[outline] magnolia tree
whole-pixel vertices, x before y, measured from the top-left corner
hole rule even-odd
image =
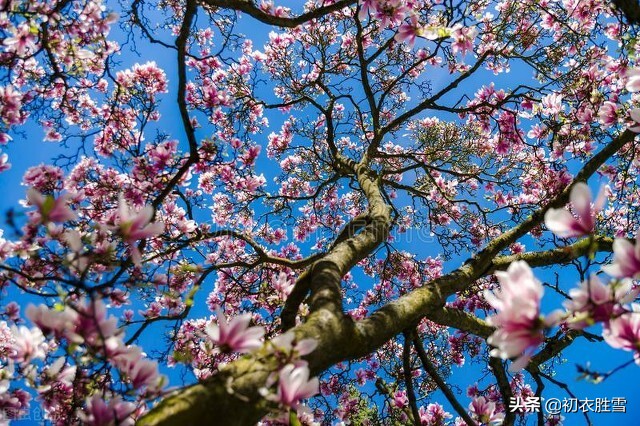
[[[28,157],[40,140],[55,144],[55,159],[21,170],[21,192],[22,204],[10,210],[1,236],[0,409],[2,421],[23,418],[38,407],[52,424],[124,425],[253,424],[513,424],[517,422],[560,424],[562,417],[510,409],[510,400],[544,396],[551,386],[569,387],[553,377],[566,347],[601,341],[628,354],[627,369],[640,359],[640,308],[633,304],[640,275],[640,243],[633,240],[640,225],[637,133],[640,129],[640,75],[636,29],[640,8],[634,0],[493,1],[311,0],[304,5],[248,0],[56,0],[44,1],[0,0],[0,170],[9,175],[12,159]],[[473,364],[465,393],[451,387],[450,374]],[[583,377],[602,382],[611,374],[583,367]]]

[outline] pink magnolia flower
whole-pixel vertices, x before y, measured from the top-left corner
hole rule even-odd
[[[8,156],[6,153],[2,153],[1,155],[0,153],[0,172],[6,171],[10,169],[12,165],[8,161]]]
[[[378,11],[377,6],[378,0],[361,0],[360,9],[358,16],[360,20],[362,20],[366,19],[368,13],[374,14]]]
[[[394,406],[401,409],[408,406],[409,402],[407,395],[405,391],[399,391],[394,393],[392,403]]]
[[[13,335],[13,351],[12,358],[23,365],[29,364],[32,360],[37,358],[41,359],[45,358],[47,346],[46,346],[44,336],[40,329],[34,327],[30,329],[24,326],[17,327],[14,325],[10,328]]]
[[[166,381],[166,377],[159,374],[157,362],[145,358],[140,348],[136,346],[125,346],[121,340],[116,338],[111,338],[105,345],[108,354],[113,364],[127,379],[136,390],[144,387],[153,392],[161,389],[164,385]]]
[[[45,334],[53,333],[57,338],[66,338],[69,342],[86,344],[101,349],[106,340],[113,336],[121,336],[123,331],[117,327],[117,319],[113,316],[107,316],[107,308],[101,300],[88,300],[81,298],[73,309],[69,307],[59,310],[42,305],[36,306],[30,304],[26,310],[26,316]]]
[[[67,308],[61,311],[55,310],[43,305],[36,306],[29,304],[26,309],[26,316],[46,335],[53,333],[58,337],[66,336],[75,342],[82,342],[82,337],[75,335],[75,324],[78,314],[74,310]]]
[[[119,200],[119,224],[117,228],[123,240],[129,247],[132,258],[135,264],[139,266],[141,261],[141,255],[136,244],[137,241],[158,235],[164,230],[164,224],[161,222],[150,223],[154,213],[153,207],[149,206],[145,206],[142,210],[136,212],[128,206],[124,198],[121,193]]]
[[[457,24],[451,30],[451,36],[455,39],[451,46],[454,54],[461,52],[463,56],[469,51],[473,51],[475,37],[477,36],[478,30],[474,27],[463,27]]]
[[[71,266],[80,274],[86,270],[90,263],[90,258],[84,252],[84,245],[82,241],[82,234],[74,229],[66,230],[62,236],[64,241],[68,244],[70,251],[67,255],[66,258]]]
[[[26,23],[22,23],[17,29],[16,33],[12,36],[4,39],[3,44],[8,52],[14,52],[21,56],[32,53],[36,50],[36,36],[31,31],[30,25]]]
[[[49,378],[53,378],[60,382],[65,384],[72,385],[73,380],[75,376],[77,370],[77,366],[66,366],[66,362],[65,357],[61,357],[45,368],[45,375]],[[38,389],[41,391],[43,389]]]
[[[421,29],[419,25],[417,17],[415,15],[411,17],[411,23],[403,23],[398,29],[398,31],[394,37],[397,42],[406,42],[411,48],[415,43],[416,37],[421,35]]]
[[[262,346],[262,338],[265,332],[264,328],[260,326],[249,326],[251,319],[251,314],[247,313],[236,316],[229,321],[219,308],[216,312],[217,316],[216,321],[218,323],[210,322],[206,327],[206,333],[211,339],[213,343],[219,346],[222,352],[232,352],[247,353]]]
[[[72,389],[77,370],[77,366],[66,365],[65,357],[61,357],[51,364],[46,366],[42,376],[44,380],[37,388],[38,394],[59,392],[63,389]]]
[[[640,312],[630,312],[611,320],[603,332],[603,338],[611,347],[635,352],[634,356],[637,364],[640,364]]]
[[[156,361],[145,359],[141,357],[133,362],[126,364],[127,368],[122,370],[121,370],[131,382],[132,386],[136,389],[144,387],[153,390],[157,390],[162,388],[162,385],[165,381],[163,376],[159,375],[158,370],[158,365]]]
[[[496,327],[495,332],[487,339],[488,343],[496,348],[490,351],[491,356],[498,357],[505,359],[517,357],[516,361],[510,367],[510,371],[518,371],[525,367],[529,361],[532,351],[544,341],[544,328],[553,324],[556,320],[555,315],[545,320],[540,313],[540,301],[543,294],[542,284],[536,279],[527,263],[523,261],[512,262],[507,271],[499,271],[495,273],[500,283],[500,290],[491,292],[487,290],[484,295],[488,303],[499,312],[495,315],[487,318],[488,323]]]
[[[599,122],[606,128],[610,127],[617,122],[617,111],[618,109],[616,104],[609,101],[605,101],[600,108],[598,112]]]
[[[411,10],[403,0],[386,0],[382,1],[378,0],[375,9],[374,17],[379,21],[381,28],[386,28],[390,26],[398,26]]]
[[[317,340],[312,338],[304,339],[297,341],[293,331],[289,331],[276,337],[269,342],[274,345],[277,350],[286,354],[293,358],[299,358],[313,352],[317,346]]]
[[[482,396],[473,399],[473,400],[469,406],[469,410],[480,423],[484,425],[496,425],[501,424],[504,419],[504,414],[496,410],[496,404],[487,400]]]
[[[285,301],[295,286],[295,282],[293,280],[289,280],[288,276],[285,272],[281,272],[277,277],[273,279],[273,288],[276,292],[277,296],[280,300]]]
[[[573,214],[563,208],[559,209],[549,209],[545,215],[545,224],[547,228],[560,237],[565,238],[582,236],[591,234],[594,230],[595,226],[595,217],[602,209],[606,200],[603,186],[593,206],[591,204],[591,193],[589,188],[585,183],[579,182],[572,189],[570,194],[570,198]]]
[[[623,278],[627,277],[636,279],[640,278],[640,230],[636,237],[636,241],[635,246],[626,239],[624,238],[616,238],[613,244],[614,258],[613,263],[602,268],[604,272],[615,278]]]
[[[21,110],[22,106],[23,96],[20,91],[16,90],[13,86],[9,85],[10,86],[0,87],[0,121],[9,126],[23,122],[26,116]],[[3,133],[0,137],[0,144],[4,145],[13,138]]]
[[[30,405],[31,395],[22,389],[10,389],[11,381],[7,379],[13,377],[14,369],[12,363],[0,370],[2,374],[2,380],[0,380],[0,417],[2,425],[8,425],[12,419],[18,420],[23,419]]]
[[[19,318],[20,312],[20,306],[15,301],[9,303],[5,306],[4,313],[8,318],[14,321],[15,321]],[[2,237],[2,233],[0,231],[0,237]]]
[[[100,347],[106,339],[113,336],[122,334],[122,330],[117,327],[117,318],[113,316],[108,316],[107,308],[101,299],[92,299],[87,301],[82,300],[76,308],[79,313],[75,318],[74,324],[77,334],[81,335],[85,342],[90,345]]]
[[[635,125],[631,127],[629,127],[629,130],[632,131],[636,133],[640,133],[640,108],[635,108],[630,110],[629,111],[629,115]]]
[[[88,426],[108,426],[112,425],[129,426],[134,424],[134,420],[132,416],[136,408],[134,403],[123,401],[118,397],[111,399],[107,404],[97,393],[92,397],[87,399],[86,404],[86,408],[78,411],[78,416],[82,423]]]
[[[613,281],[610,285],[605,285],[596,275],[592,275],[589,279],[581,283],[579,288],[571,289],[569,293],[571,300],[562,303],[569,312],[571,316],[567,322],[570,328],[577,329],[582,329],[595,323],[600,322],[607,322],[613,317],[620,314],[622,310],[620,304],[631,302],[637,294],[637,291],[632,291],[632,280]]]
[[[452,415],[444,410],[443,406],[437,403],[430,403],[427,407],[421,406],[419,409],[419,417],[421,425],[427,426],[436,425],[440,425],[447,424],[447,420],[453,417]]]
[[[45,196],[34,188],[30,188],[27,192],[27,200],[29,204],[38,207],[39,213],[39,221],[43,223],[51,222],[60,223],[71,220],[75,220],[77,217],[73,211],[67,206],[67,202],[71,198],[70,194],[64,194],[56,199],[51,196]]]
[[[633,68],[626,71],[627,81],[625,85],[626,90],[630,92],[636,92],[640,91],[640,68]]]
[[[563,109],[562,103],[563,99],[563,95],[554,92],[550,94],[543,97],[540,103],[542,107],[542,112],[548,115],[552,115],[560,113]]]
[[[279,372],[279,377],[276,401],[290,407],[297,408],[301,400],[311,397],[319,392],[319,380],[315,377],[309,380],[310,371],[306,365],[298,366],[291,364],[286,364]]]

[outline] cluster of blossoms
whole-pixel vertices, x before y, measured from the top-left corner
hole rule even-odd
[[[605,127],[609,127],[616,123],[618,119],[618,112],[623,109],[613,101],[605,101],[599,110],[598,115],[601,124]],[[624,73],[626,80],[624,87],[632,96],[632,101],[637,101],[637,93],[640,92],[640,68],[627,69]],[[633,125],[627,128],[632,131],[638,133],[640,132],[640,108],[636,107],[633,107],[628,110],[629,119],[630,118]]]
[[[0,324],[0,418],[5,419],[18,418],[28,410],[31,395],[23,389],[12,389],[11,385],[17,363],[19,368],[28,366],[37,359],[43,358],[47,347],[40,331],[36,328],[30,329],[24,326],[18,327],[14,325],[10,326],[3,320]]]
[[[640,364],[640,305],[632,303],[640,291],[640,287],[634,285],[632,279],[640,278],[640,238],[633,244],[625,238],[615,238],[613,245],[614,258],[612,264],[603,266],[602,270],[614,278],[608,285],[594,274],[569,292],[570,299],[564,302],[565,311],[558,310],[546,317],[540,314],[540,304],[543,293],[542,284],[535,277],[526,262],[518,261],[511,264],[506,272],[495,272],[500,284],[500,291],[485,291],[485,298],[498,313],[488,318],[488,322],[497,328],[489,338],[488,343],[494,347],[490,355],[504,359],[517,358],[510,368],[516,372],[526,367],[532,354],[545,340],[545,331],[556,325],[563,324],[570,328],[580,330],[597,323],[603,324],[603,338],[612,347],[634,352],[636,363]],[[572,212],[565,209],[549,209],[545,216],[545,225],[558,236],[564,238],[591,236],[595,231],[596,218],[604,205],[604,190],[601,190],[596,203],[592,204],[591,192],[585,183],[575,183],[570,194]]]
[[[60,223],[76,219],[76,214],[69,208],[68,203],[71,197],[69,194],[65,194],[57,198],[50,196],[45,196],[36,189],[31,187],[27,192],[27,200],[30,205],[37,207],[37,211],[32,216],[32,220],[45,224],[52,222],[55,223]]]
[[[478,33],[477,29],[473,27],[464,27],[460,24],[448,27],[434,23],[425,24],[420,22],[418,10],[420,2],[409,2],[397,0],[361,0],[360,5],[359,19],[363,20],[369,15],[378,22],[381,28],[397,28],[397,32],[394,38],[397,42],[406,42],[411,48],[419,36],[429,40],[453,38],[451,49],[454,54],[459,52],[463,54],[473,49],[475,39]]]
[[[63,424],[71,420],[75,409],[85,424],[93,425],[116,424],[133,424],[135,418],[145,411],[145,406],[140,404],[149,398],[158,397],[167,379],[158,373],[157,363],[148,359],[138,346],[124,344],[122,331],[118,327],[116,318],[107,314],[105,305],[99,300],[79,300],[62,309],[50,308],[44,305],[27,307],[26,316],[37,327],[13,326],[9,329],[5,321],[0,323],[1,339],[2,386],[0,386],[0,409],[4,414],[3,418],[18,418],[28,407],[30,396],[25,390],[10,390],[12,379],[33,388],[46,409],[47,418],[56,424]],[[124,401],[111,386],[115,388],[126,386],[129,390],[128,394],[137,398],[132,401]],[[118,373],[120,380],[111,379],[112,375],[106,365],[113,367]],[[13,371],[18,368],[24,382],[13,379]],[[83,408],[73,404],[79,398],[85,399],[86,404]],[[95,392],[96,384],[100,384],[100,392]]]
[[[468,409],[479,423],[489,425],[496,425],[501,424],[504,419],[504,413],[498,410],[495,402],[489,400],[482,396],[477,396],[470,404]]]
[[[31,114],[33,103],[44,98],[52,108],[68,115],[70,122],[79,117],[76,100],[90,104],[86,89],[99,86],[107,58],[118,49],[118,44],[107,39],[112,25],[118,18],[117,14],[107,12],[102,0],[92,0],[87,2],[74,1],[62,2],[2,2],[2,13],[0,17],[0,51],[3,69],[11,68],[10,85],[0,87],[0,147],[12,140],[10,133],[13,127],[25,123]],[[44,120],[43,125],[47,131],[46,140],[61,140],[61,135],[55,130],[52,122]],[[7,155],[0,152],[0,172],[10,169]],[[46,84],[41,78],[49,69],[56,70],[57,75]],[[75,78],[63,77],[67,73]]]
[[[276,403],[288,413],[288,409],[293,409],[303,415],[304,409],[301,401],[319,393],[319,382],[317,378],[310,378],[310,373],[307,362],[300,358],[315,350],[317,343],[314,339],[296,340],[294,332],[287,332],[270,340],[267,344],[277,363],[276,371],[270,375],[260,393],[267,399]],[[228,319],[221,309],[216,309],[216,320],[208,323],[205,328],[206,335],[209,341],[215,345],[213,351],[219,351],[225,353],[249,353],[263,346],[264,328],[260,326],[250,326],[251,314],[246,313]]]
[[[142,210],[136,212],[128,206],[122,194],[119,199],[119,222],[113,229],[117,231],[122,238],[124,243],[128,246],[133,262],[139,266],[141,262],[141,255],[136,243],[140,240],[159,235],[164,229],[163,223],[159,222],[150,223],[155,213],[152,206],[145,206]]]
[[[516,361],[510,367],[512,371],[519,371],[527,365],[531,356],[531,351],[537,348],[544,340],[544,330],[555,323],[553,316],[545,318],[540,315],[540,302],[543,292],[542,284],[534,276],[526,262],[520,261],[511,264],[506,272],[497,272],[496,275],[500,283],[500,291],[485,291],[485,297],[490,305],[499,313],[488,318],[488,322],[497,329],[488,339],[488,343],[496,348],[491,351],[491,356],[499,357],[503,359],[518,357]]]
[[[625,87],[628,92],[633,93],[640,92],[640,68],[635,68],[627,71],[626,75],[628,79],[626,83]],[[629,115],[635,125],[629,129],[635,132],[640,132],[640,108],[633,108],[629,111]],[[616,109],[616,105],[611,103],[610,110],[612,110],[610,114],[615,114]]]
[[[467,408],[471,418],[480,424],[485,425],[499,425],[503,423],[505,407],[502,404],[500,395],[492,389],[487,390],[485,397],[479,394],[477,387],[473,386],[468,389],[468,396],[473,397],[471,402]],[[454,416],[445,410],[443,406],[437,403],[432,403],[425,406],[421,406],[418,411],[418,420],[422,426],[436,426],[446,424],[450,424],[449,420]],[[407,410],[409,406],[408,398],[405,391],[398,391],[394,393],[391,405],[402,410]],[[469,424],[460,417],[457,417],[454,422],[455,426],[463,426]],[[518,378],[517,376],[511,384],[515,393],[521,391],[518,387]],[[406,422],[410,420],[404,415],[401,421]]]
[[[47,418],[56,424],[65,424],[76,416],[85,424],[93,425],[116,424],[130,424],[146,410],[146,400],[159,397],[166,383],[166,378],[159,374],[157,362],[149,360],[140,347],[125,343],[123,330],[115,317],[107,315],[107,307],[100,296],[87,298],[71,293],[65,299],[64,304],[53,307],[28,305],[25,316],[36,326],[30,329],[23,325],[10,327],[3,321],[1,325],[0,363],[2,367],[2,384],[0,388],[1,407],[5,418],[20,417],[28,407],[30,393],[10,387],[13,383],[33,387],[45,410]],[[89,237],[76,230],[62,228],[71,222],[82,220],[70,207],[81,199],[77,194],[65,193],[57,197],[39,191],[51,192],[50,178],[38,179],[34,173],[29,179],[33,186],[27,192],[27,204],[36,208],[28,213],[28,234],[34,243],[30,250],[36,251],[39,244],[46,245],[46,239],[38,237],[37,229],[42,226],[48,235],[68,247],[71,252],[66,259],[79,276],[85,276],[92,261],[100,253],[97,244],[92,253],[85,250],[85,242]],[[112,212],[114,225],[106,225],[92,232],[96,234],[109,231],[128,247],[135,265],[140,266],[140,254],[136,245],[138,241],[157,235],[165,229],[161,222],[150,223],[154,210],[147,206],[139,212],[134,211],[121,196],[118,210]],[[107,293],[116,306],[124,301],[124,292],[115,290]],[[4,255],[20,250],[20,244],[11,244],[2,239]],[[4,313],[17,324],[19,308]],[[129,400],[124,400],[120,394],[124,388]]]
[[[133,263],[137,266],[141,266],[142,257],[138,247],[138,241],[159,235],[164,231],[164,224],[159,221],[153,222],[154,208],[148,205],[137,211],[128,204],[121,192],[119,197],[117,213],[114,219],[115,225],[106,225],[106,228],[118,235],[129,251]],[[33,186],[27,193],[27,203],[38,208],[30,214],[30,220],[34,225],[42,224],[47,225],[49,233],[57,233],[57,229],[54,225],[74,220],[78,218],[75,212],[69,207],[69,203],[75,199],[73,195],[66,193],[58,197],[50,195],[44,195]],[[80,235],[77,231],[69,230],[64,235],[64,239],[75,253],[77,262],[82,256],[82,244]],[[83,258],[79,263],[85,266],[79,269],[83,270],[86,265],[87,259]]]

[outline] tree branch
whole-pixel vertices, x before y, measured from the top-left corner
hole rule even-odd
[[[315,9],[292,18],[270,15],[255,5],[252,1],[242,0],[201,0],[202,3],[209,6],[233,10],[246,13],[250,16],[266,24],[283,27],[292,28],[314,19],[320,18],[349,6],[356,4],[358,0],[340,0],[332,4]]]
[[[622,12],[626,18],[629,24],[640,24],[640,5],[637,0],[613,0],[612,2],[618,10]]]
[[[411,364],[411,348],[412,332],[404,332],[403,353],[403,366],[405,386],[413,419],[413,423],[417,426],[421,425],[415,390],[413,386],[413,380]]]
[[[495,377],[502,397],[505,415],[502,425],[505,426],[512,426],[515,422],[515,413],[509,409],[509,402],[513,396],[513,395],[509,380],[503,366],[502,361],[498,358],[490,357],[489,364],[491,371]]]
[[[464,420],[469,426],[476,426],[476,422],[471,418],[465,409],[459,402],[449,387],[440,376],[436,368],[429,358],[420,340],[418,339],[416,334],[413,341],[419,357],[425,370],[440,389],[454,409]]]
[[[500,256],[495,258],[492,262],[491,268],[486,271],[487,275],[494,273],[497,270],[504,270],[513,262],[521,260],[526,261],[531,267],[535,267],[565,264],[593,252],[612,252],[613,239],[609,237],[601,237],[599,236],[592,239],[585,238],[567,246],[541,252],[529,252],[506,256]]]

